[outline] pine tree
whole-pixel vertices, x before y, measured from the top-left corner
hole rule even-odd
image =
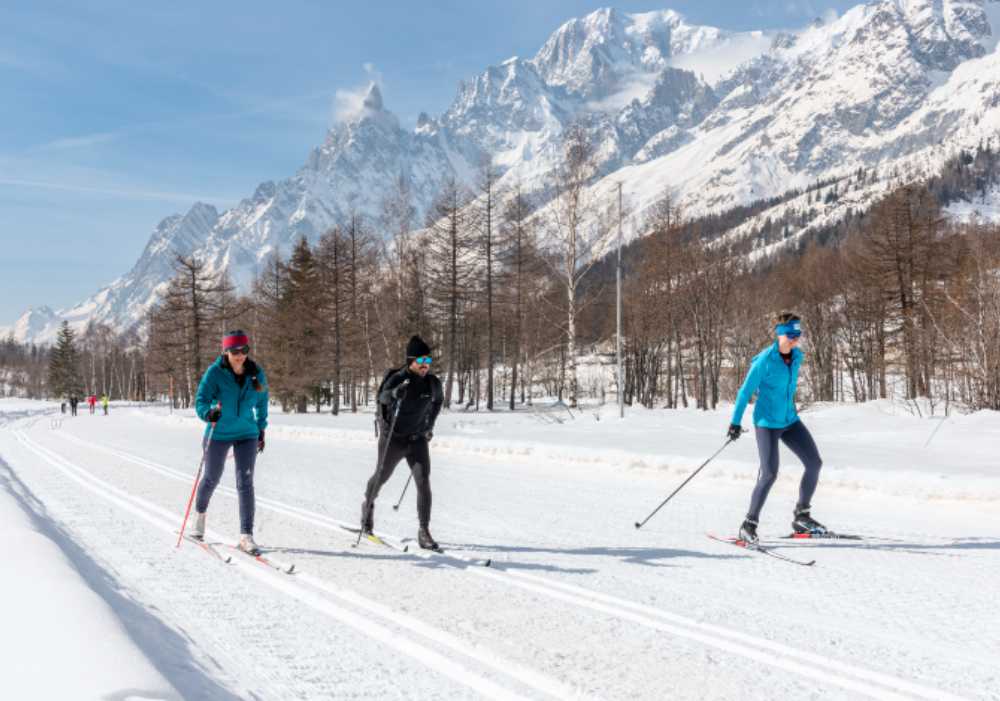
[[[49,356],[49,369],[48,386],[52,396],[69,398],[80,393],[80,362],[79,352],[75,343],[76,334],[69,326],[68,321],[63,321],[58,333],[56,345]]]

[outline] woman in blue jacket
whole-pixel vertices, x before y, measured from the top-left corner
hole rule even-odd
[[[779,439],[801,460],[805,468],[794,513],[792,528],[797,533],[826,534],[825,527],[810,517],[810,502],[816,488],[822,463],[813,438],[797,414],[794,399],[798,377],[804,354],[798,347],[801,336],[801,322],[798,316],[785,312],[775,318],[776,341],[754,358],[747,376],[739,391],[728,435],[734,441],[739,438],[743,430],[740,424],[747,405],[756,392],[757,397],[753,413],[753,417],[760,461],[760,470],[746,517],[740,529],[740,539],[750,543],[758,542],[757,527],[760,514],[770,490],[776,479],[779,466]]]
[[[264,370],[249,357],[249,337],[241,330],[226,332],[222,342],[223,354],[205,371],[198,388],[196,398],[196,412],[201,419],[215,425],[206,449],[205,471],[197,492],[193,537],[204,538],[206,512],[212,495],[220,480],[228,451],[232,447],[235,459],[241,535],[238,548],[256,556],[260,551],[253,539],[255,504],[253,477],[256,455],[264,450],[268,410],[268,392]],[[211,429],[205,428],[205,441]]]

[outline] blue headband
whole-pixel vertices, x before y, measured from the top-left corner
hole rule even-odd
[[[775,328],[776,335],[784,335],[791,339],[799,337],[802,333],[799,320],[795,320],[782,324],[778,324]]]

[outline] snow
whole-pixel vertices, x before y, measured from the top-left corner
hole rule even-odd
[[[944,214],[952,220],[961,223],[967,223],[974,222],[983,223],[1000,224],[1000,184],[989,189],[982,197],[975,198],[972,202],[960,201],[954,202],[945,208]]]
[[[5,568],[0,607],[5,633],[0,640],[0,657],[5,661],[3,685],[5,698],[55,698],[179,699],[183,698],[156,668],[157,648],[165,645],[166,640],[152,638],[162,624],[146,612],[98,568],[85,550],[68,538],[64,530],[47,519],[46,510],[0,456],[0,527],[5,539],[5,560],[18,566]],[[0,420],[9,415],[12,403],[2,402]]]
[[[365,542],[358,549],[336,523],[356,521],[363,488],[376,460],[371,413],[286,415],[276,411],[256,471],[257,539],[279,559],[296,563],[298,575],[282,575],[241,556],[225,566],[189,544],[173,547],[200,453],[201,424],[190,412],[114,405],[109,416],[61,417],[51,404],[0,401],[0,520],[19,566],[0,579],[5,610],[4,660],[19,676],[4,681],[5,696],[16,698],[792,698],[997,698],[1000,614],[986,594],[1000,572],[1000,481],[994,447],[1000,443],[1000,415],[992,412],[943,416],[943,407],[884,401],[860,405],[812,405],[802,412],[825,460],[813,514],[838,530],[878,536],[868,543],[782,543],[778,552],[818,560],[814,568],[798,568],[708,540],[704,533],[732,534],[742,517],[757,470],[752,437],[730,446],[639,532],[632,527],[723,443],[730,407],[713,412],[628,409],[623,421],[612,404],[571,411],[550,402],[515,412],[443,412],[433,440],[434,536],[463,556],[493,558],[493,567],[388,550]],[[764,513],[761,531],[768,538],[786,532],[802,468],[784,452],[784,466]],[[412,490],[397,513],[391,509],[407,476],[401,467],[382,492],[375,515],[378,530],[412,539],[416,526]],[[209,509],[209,538],[233,542],[238,531],[231,465]]]

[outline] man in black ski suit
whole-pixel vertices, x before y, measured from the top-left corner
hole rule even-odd
[[[432,498],[429,478],[431,466],[428,445],[433,436],[434,425],[443,403],[443,392],[440,381],[430,370],[432,359],[430,347],[418,336],[412,336],[406,347],[407,365],[386,375],[380,388],[378,399],[379,435],[378,456],[384,458],[368,482],[362,507],[362,530],[370,534],[374,527],[374,504],[381,488],[390,478],[399,462],[405,457],[411,470],[417,492],[417,506],[419,521],[418,542],[421,548],[430,549],[439,548],[429,532]]]

